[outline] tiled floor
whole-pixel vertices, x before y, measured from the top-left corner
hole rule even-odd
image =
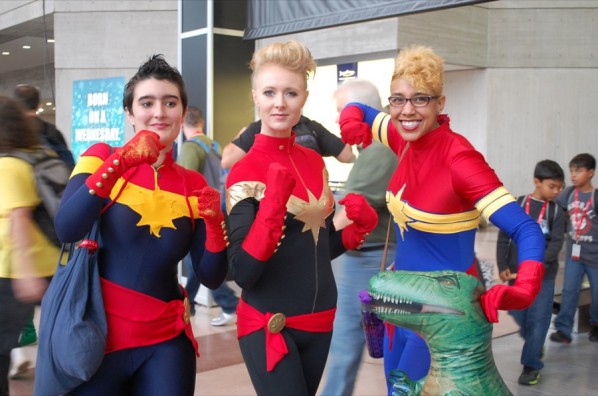
[[[598,343],[592,343],[588,341],[587,333],[576,334],[571,345],[562,345],[546,341],[545,365],[539,385],[529,387],[518,385],[517,379],[521,371],[519,360],[523,340],[516,334],[516,327],[508,315],[501,313],[500,323],[494,326],[493,350],[496,363],[503,378],[514,395],[573,396],[598,395]],[[210,325],[210,319],[219,314],[219,308],[200,306],[193,320],[193,327],[199,341],[201,354],[198,364],[198,371],[196,385],[196,395],[231,396],[256,395],[240,355],[234,325],[217,328]],[[381,360],[369,358],[365,352],[359,373],[354,395],[365,396],[383,396],[386,391]],[[496,240],[496,230],[492,228],[479,232],[475,250],[480,259],[494,261],[494,252]],[[32,381],[34,373],[31,371],[20,379],[11,381],[11,396],[32,395]]]

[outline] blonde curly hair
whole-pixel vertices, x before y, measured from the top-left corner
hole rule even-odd
[[[409,82],[416,90],[439,96],[443,95],[444,79],[444,60],[441,56],[437,55],[431,47],[420,45],[415,45],[401,49],[395,60],[395,66],[391,81],[402,78]]]
[[[269,45],[254,52],[253,57],[250,63],[250,68],[252,71],[252,81],[254,81],[255,77],[261,66],[268,64],[276,64],[281,66],[288,70],[299,73],[305,76],[306,82],[309,77],[310,73],[315,73],[317,66],[308,48],[301,43],[292,40],[284,43],[280,42],[276,42]]]

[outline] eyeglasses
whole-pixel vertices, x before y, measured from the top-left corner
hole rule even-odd
[[[410,98],[406,98],[399,96],[389,96],[388,100],[391,107],[404,107],[409,101],[415,107],[424,107],[429,104],[430,100],[440,98],[437,96],[417,96]]]

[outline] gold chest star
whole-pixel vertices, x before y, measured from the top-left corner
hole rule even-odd
[[[326,185],[319,200],[317,199],[311,191],[307,190],[308,194],[308,201],[303,200],[295,196],[291,196],[287,204],[287,212],[294,214],[294,219],[298,220],[304,223],[302,232],[311,231],[316,245],[318,241],[319,229],[326,228],[325,219],[333,212],[334,204],[334,199],[329,188]]]
[[[149,226],[150,233],[159,238],[162,227],[176,229],[173,220],[184,216],[189,216],[189,209],[184,196],[166,191],[161,190],[156,183],[156,187],[152,190],[128,183],[117,202],[127,206],[140,215],[141,217],[137,224],[138,227]],[[114,191],[120,191],[122,180],[121,178],[113,190]]]
[[[401,200],[402,194],[405,188],[405,184],[398,192],[395,196],[389,191],[387,191],[386,196],[387,205],[389,210],[392,215],[395,222],[398,225],[402,240],[404,240],[404,232],[408,231],[407,224],[412,222],[413,220],[408,217],[405,213],[405,208],[406,204]]]

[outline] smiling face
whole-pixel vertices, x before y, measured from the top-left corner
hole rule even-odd
[[[278,64],[264,64],[255,73],[252,93],[255,104],[258,108],[262,126],[261,133],[272,136],[283,137],[289,136],[292,128],[299,121],[303,107],[308,96],[306,77],[300,73],[288,70]]]
[[[438,127],[437,115],[441,113],[444,107],[445,99],[444,95],[432,100],[424,107],[414,107],[410,100],[402,107],[390,107],[390,113],[393,124],[403,139],[407,141],[415,141]],[[427,92],[418,90],[404,78],[396,78],[391,83],[391,96],[395,96],[410,99],[416,96],[438,96],[433,92]]]
[[[179,87],[173,83],[166,80],[158,80],[153,78],[149,78],[138,82],[135,87],[132,104],[131,108],[126,108],[127,117],[134,127],[136,131],[146,130],[150,130],[157,133],[160,137],[160,141],[165,147],[164,151],[170,151],[173,143],[180,131],[182,122],[185,114],[185,110],[181,100]]]

